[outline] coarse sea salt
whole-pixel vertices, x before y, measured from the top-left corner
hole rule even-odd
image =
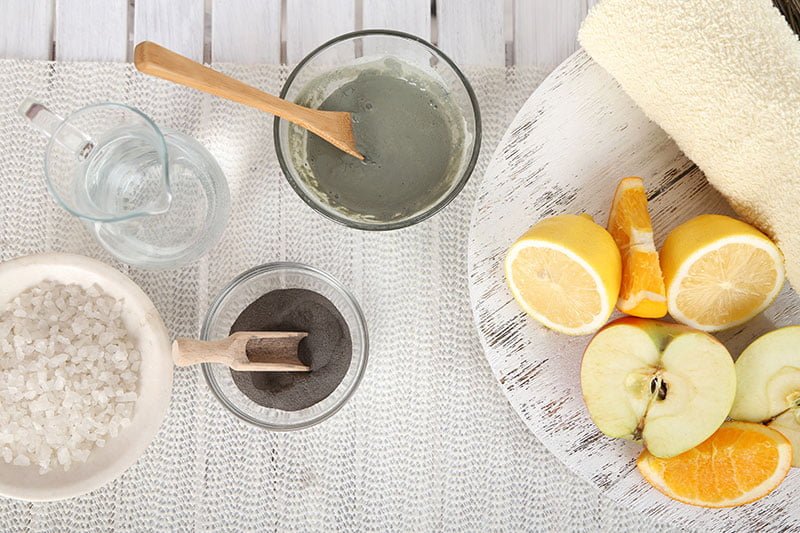
[[[102,447],[130,423],[135,406],[141,356],[122,320],[123,302],[105,294],[96,284],[86,289],[78,285],[45,281],[22,292],[0,309],[0,457],[6,463],[21,466],[36,465],[43,474],[55,468],[67,470],[76,462],[85,462],[95,447]]]

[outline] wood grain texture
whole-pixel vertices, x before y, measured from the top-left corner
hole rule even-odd
[[[50,59],[52,50],[53,0],[0,0],[0,58],[29,59]]]
[[[458,62],[472,64],[503,65],[506,53],[503,25],[512,24],[516,35],[511,54],[518,64],[552,67],[575,49],[575,33],[587,10],[597,0],[514,0],[516,15],[513,21],[507,20],[503,0],[464,2],[460,0],[439,0],[437,38],[444,50]],[[0,57],[27,59],[50,59],[54,38],[56,60],[125,60],[128,36],[127,0],[0,0]],[[276,63],[280,62],[281,0],[212,0],[211,57],[213,61],[247,63]],[[203,0],[137,0],[134,6],[134,44],[144,40],[153,40],[195,59],[203,58]],[[355,0],[286,0],[286,58],[292,64],[324,41],[355,28]],[[431,40],[430,0],[362,0],[362,26],[366,28],[392,28]]]
[[[135,4],[134,19],[134,45],[145,40],[153,41],[197,61],[203,61],[204,29],[204,0],[137,0]]]
[[[429,41],[431,32],[431,17],[430,0],[410,0],[404,1],[382,0],[363,0],[363,28],[368,29],[389,29],[401,31],[415,35]],[[363,44],[364,54],[381,54],[382,50],[379,44],[365,39]],[[427,51],[409,51],[409,59],[415,58],[421,63],[426,65],[430,58]]]
[[[457,63],[466,64],[494,66],[504,66],[506,62],[504,28],[504,4],[502,0],[486,0],[466,2],[462,0],[439,0],[437,4],[438,16],[438,46]]]
[[[555,2],[551,0],[514,0],[514,63],[518,65],[531,65],[551,70],[577,50],[577,32],[587,12],[588,7],[587,0],[560,0]]]
[[[402,31],[430,40],[431,24],[430,0],[363,0],[363,29],[369,29],[373,28],[392,29]]]
[[[581,50],[556,69],[531,97],[509,127],[487,169],[473,211],[468,255],[470,294],[475,319],[488,361],[512,405],[533,433],[570,468],[614,500],[637,512],[657,517],[660,523],[705,531],[799,530],[800,509],[792,503],[800,486],[800,473],[793,470],[773,495],[747,506],[716,511],[682,505],[666,498],[644,482],[633,465],[642,447],[637,443],[605,438],[590,420],[581,399],[579,364],[589,337],[567,337],[547,330],[521,312],[507,289],[502,268],[505,253],[514,240],[538,220],[561,213],[587,213],[604,226],[616,184],[622,176],[639,175],[645,178],[657,247],[673,227],[701,213],[732,213],[723,198],[706,182],[705,177],[662,130],[650,122],[613,79]],[[736,355],[756,337],[777,326],[797,323],[800,318],[800,299],[787,285],[774,304],[761,316],[742,327],[717,336]]]
[[[297,63],[307,54],[317,47],[333,37],[354,30],[355,26],[355,0],[287,0],[286,9],[287,30],[286,45],[287,63],[292,64]],[[356,52],[343,49],[335,56],[328,56],[332,62],[351,60]]]
[[[312,369],[300,361],[298,354],[299,343],[309,335],[304,332],[265,332],[239,331],[226,338],[214,340],[199,340],[191,338],[177,338],[172,345],[172,359],[176,366],[187,366],[208,363],[223,364],[236,371],[299,372],[307,372]]]
[[[55,60],[114,61],[126,61],[128,38],[128,9],[127,0],[56,0]]]
[[[276,64],[280,63],[281,35],[280,31],[281,19],[281,0],[213,0],[211,22],[212,26],[211,31],[212,61],[244,63],[248,64],[259,63]]]

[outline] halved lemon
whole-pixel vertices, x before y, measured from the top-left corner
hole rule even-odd
[[[761,232],[744,222],[722,215],[701,215],[675,228],[668,236],[660,252],[661,265],[666,285],[668,311],[675,320],[704,331],[719,331],[739,325],[750,320],[773,302],[783,285],[785,274],[783,256],[775,244]]]
[[[708,439],[696,447],[677,456],[666,459],[657,458],[645,450],[638,459],[637,466],[644,478],[658,490],[670,498],[692,505],[715,508],[739,506],[759,499],[767,495],[781,483],[790,470],[792,457],[792,445],[780,432],[757,423],[743,422],[726,422]]]
[[[583,335],[595,332],[607,322],[619,294],[621,271],[621,261],[619,251],[614,241],[606,230],[592,221],[590,216],[560,215],[540,221],[516,241],[509,250],[505,262],[506,279],[514,297],[525,312],[548,328],[570,335]]]

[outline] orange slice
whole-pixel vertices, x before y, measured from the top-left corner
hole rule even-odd
[[[651,221],[647,207],[647,200],[643,180],[638,177],[628,177],[621,180],[618,185],[612,205],[608,223],[608,230],[619,248],[622,259],[622,276],[620,294],[616,305],[619,310],[630,315],[645,318],[662,318],[667,312],[666,292],[657,252],[655,246]]]
[[[637,462],[637,467],[647,481],[666,496],[687,504],[711,508],[732,507],[750,503],[767,495],[781,483],[789,471],[792,459],[792,445],[780,432],[760,424],[747,422],[726,422],[712,436],[695,448],[668,459],[657,458],[647,451],[642,453]]]

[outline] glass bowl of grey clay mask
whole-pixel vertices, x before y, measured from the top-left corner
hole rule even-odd
[[[237,331],[304,331],[309,335],[301,341],[298,352],[300,360],[311,368],[311,372],[238,372],[217,364],[203,364],[203,373],[213,393],[233,414],[250,423],[272,430],[289,430],[306,428],[327,419],[339,410],[354,393],[364,373],[368,357],[368,339],[366,321],[357,302],[344,286],[331,276],[315,268],[295,263],[273,263],[256,267],[240,275],[226,286],[217,297],[208,312],[201,331],[201,340],[222,339]]]
[[[350,112],[358,149],[365,157],[364,162],[342,152],[304,129],[277,118],[274,124],[274,139],[279,162],[291,186],[308,205],[329,218],[348,226],[366,230],[386,230],[406,227],[430,217],[449,203],[463,188],[474,169],[480,149],[481,123],[477,100],[469,82],[453,62],[433,45],[415,36],[388,30],[367,30],[342,35],[319,47],[297,65],[282,88],[281,97],[311,108]]]

